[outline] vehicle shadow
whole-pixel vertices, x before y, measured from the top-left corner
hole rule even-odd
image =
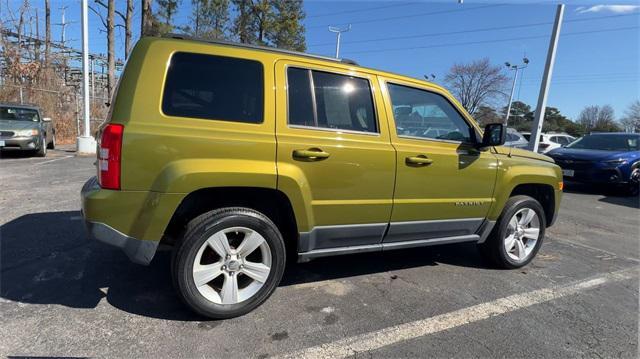
[[[103,299],[118,309],[131,313],[154,318],[183,321],[199,321],[205,319],[193,313],[181,303],[172,286],[170,272],[170,251],[159,251],[149,267],[132,264],[119,249],[89,239],[78,211],[27,214],[0,226],[0,297],[13,301],[32,304],[52,304],[85,309],[95,308]],[[347,260],[343,257],[322,258],[305,264],[291,263],[287,266],[281,286],[361,275],[427,265],[433,266],[442,263],[471,267],[487,267],[473,244],[451,245],[391,252],[354,255]]]
[[[448,264],[457,266],[489,269],[490,265],[481,256],[474,243],[459,243],[453,244],[433,246],[383,252],[366,253],[342,256],[319,258],[307,263],[294,263],[287,266],[281,285],[285,286],[310,282],[350,277],[405,269],[426,266],[436,266],[440,264]]]
[[[622,189],[610,186],[602,186],[570,182],[565,182],[564,192],[570,193],[600,195],[605,196],[597,200],[601,202],[633,208],[640,208],[640,198],[637,196],[629,196],[625,194]]]
[[[0,159],[5,159],[30,158],[35,157],[35,152],[29,151],[23,150],[25,151],[19,150],[0,150]]]

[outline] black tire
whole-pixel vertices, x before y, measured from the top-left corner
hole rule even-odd
[[[55,149],[56,145],[55,133],[53,133],[52,136],[51,142],[48,143],[47,148],[52,150]]]
[[[211,211],[197,217],[189,222],[183,236],[175,246],[172,261],[172,277],[174,285],[184,303],[198,314],[214,319],[225,319],[243,315],[251,311],[260,305],[274,292],[281,280],[286,262],[286,257],[284,241],[276,225],[267,217],[261,213],[252,209],[240,207],[231,207]],[[218,304],[205,298],[196,287],[193,277],[193,266],[198,251],[208,238],[219,231],[231,227],[245,227],[257,232],[263,237],[268,244],[271,256],[271,269],[266,280],[262,286],[252,297],[235,304]]]
[[[640,163],[637,163],[632,166],[632,168],[630,176],[629,181],[625,189],[624,194],[628,196],[638,196],[640,193]]]
[[[525,266],[535,257],[541,246],[544,238],[546,225],[546,219],[543,208],[538,201],[531,197],[524,195],[518,195],[510,198],[506,204],[492,231],[484,243],[479,244],[480,251],[492,264],[499,268],[512,269],[519,268]],[[509,222],[515,214],[523,208],[528,208],[534,210],[537,216],[540,224],[539,236],[535,246],[525,260],[519,261],[512,259],[507,253],[504,243],[507,234]]]
[[[40,142],[40,146],[36,151],[36,156],[39,157],[46,157],[47,153],[47,150],[46,137],[42,136]]]

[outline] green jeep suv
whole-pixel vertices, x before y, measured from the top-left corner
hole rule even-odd
[[[160,244],[173,245],[172,275],[175,287],[186,304],[196,312],[212,318],[227,318],[247,313],[265,301],[279,285],[287,258],[305,262],[317,257],[474,241],[497,266],[516,269],[532,261],[542,244],[545,228],[552,224],[558,212],[562,191],[562,173],[550,158],[529,151],[503,147],[506,132],[501,124],[489,125],[483,130],[447,91],[434,84],[386,72],[360,67],[352,62],[254,46],[173,38],[144,38],[138,42],[124,70],[108,121],[99,130],[97,173],[82,189],[83,214],[92,238],[120,247],[136,263],[149,264]]]

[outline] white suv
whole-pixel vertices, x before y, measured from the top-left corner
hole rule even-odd
[[[544,133],[540,135],[540,140],[538,148],[538,153],[545,153],[556,148],[563,147],[574,141],[576,138],[565,133]],[[522,135],[528,140],[530,140],[531,132],[522,132]]]

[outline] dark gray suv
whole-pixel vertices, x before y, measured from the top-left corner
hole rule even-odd
[[[40,157],[45,157],[47,153],[47,149],[51,149],[55,148],[55,131],[50,118],[42,117],[40,109],[36,106],[24,105],[6,104],[0,103],[0,150],[20,150],[31,151]]]

